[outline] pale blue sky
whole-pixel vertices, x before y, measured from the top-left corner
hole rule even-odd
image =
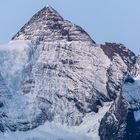
[[[48,4],[58,11],[64,18],[69,20],[83,27],[97,43],[111,42],[115,42],[122,43],[136,53],[140,53],[140,0],[1,0],[0,3],[0,43],[4,43],[10,40],[10,39],[36,12]]]

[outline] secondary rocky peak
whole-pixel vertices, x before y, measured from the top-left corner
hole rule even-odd
[[[122,44],[112,43],[107,43],[106,41],[105,45],[101,45],[101,47],[106,55],[112,60],[113,60],[116,55],[119,55],[126,65],[128,65],[128,69],[130,72],[132,68],[133,70],[134,65],[136,62],[136,58],[137,58],[135,54],[130,50],[127,48]]]
[[[85,31],[80,27],[74,24],[69,21],[63,19],[53,8],[49,6],[45,6],[45,7],[34,15],[27,24],[24,25],[21,29],[12,39],[15,40],[33,40],[40,43],[41,42],[45,42],[64,41],[86,41],[91,42],[95,44],[95,43]]]

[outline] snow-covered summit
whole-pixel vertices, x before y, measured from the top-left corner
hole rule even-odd
[[[45,7],[34,15],[28,23],[23,26],[19,32],[11,39],[16,40],[32,40],[36,42],[49,42],[58,40],[65,41],[70,41],[68,42],[75,41],[87,41],[91,43],[95,43],[85,31],[80,27],[62,18],[53,8],[49,6],[45,6]]]
[[[104,45],[97,45],[82,28],[62,18],[54,9],[49,6],[47,6],[34,15],[28,23],[23,26],[19,32],[15,35],[10,43],[0,46],[0,131],[3,132],[2,137],[6,135],[7,139],[18,139],[23,136],[23,140],[41,140],[52,139],[56,140],[61,139],[67,140],[78,139],[75,135],[79,132],[79,139],[86,139],[90,138],[96,140],[102,139],[103,140],[117,140],[121,138],[125,139],[125,135],[129,129],[127,121],[129,106],[129,100],[122,98],[124,97],[128,97],[128,93],[131,94],[131,87],[139,91],[139,84],[135,84],[134,79],[139,73],[139,58],[133,52],[126,48],[121,44],[111,43],[107,43]],[[58,129],[53,129],[59,125],[64,127],[69,131],[63,131],[59,126]],[[60,131],[60,135],[54,134],[56,130]],[[69,132],[66,135],[62,136],[64,132]],[[130,91],[124,93],[125,89]],[[133,85],[129,83],[134,81]],[[42,130],[47,127],[46,131]],[[34,136],[34,135],[38,130],[38,133]],[[130,112],[133,114],[136,112]],[[29,131],[26,133],[23,131]],[[72,136],[69,134],[75,134]]]

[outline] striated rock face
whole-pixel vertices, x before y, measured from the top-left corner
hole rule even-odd
[[[136,64],[136,59],[138,62],[137,58],[133,52],[125,47],[123,44],[109,43],[104,44],[106,45],[101,45],[101,47],[106,55],[113,61],[114,57],[117,55],[121,56],[120,57],[127,66],[129,68],[127,68],[129,72],[130,73],[134,68],[134,64]]]
[[[37,45],[38,45],[34,53],[38,52],[38,57],[33,64],[30,65],[31,69],[30,73],[23,82],[21,89],[23,94],[28,97],[29,101],[27,102],[37,105],[42,112],[46,119],[50,120],[50,121],[54,120],[57,122],[65,123],[69,125],[79,125],[82,121],[82,119],[86,113],[94,112],[98,112],[99,106],[102,106],[102,101],[108,100],[108,97],[106,88],[107,74],[106,74],[110,64],[110,60],[108,58],[104,53],[100,47],[96,47],[95,42],[91,40],[91,39],[83,29],[65,20],[55,11],[50,7],[45,7],[32,18],[21,30],[13,39],[18,40],[24,39],[30,40]],[[98,53],[102,56],[99,58]],[[103,88],[98,89],[99,86]],[[100,77],[97,75],[101,75]]]
[[[3,54],[0,60],[3,63],[0,69],[10,91],[10,95],[14,94],[12,101],[13,106],[11,106],[7,112],[5,110],[6,117],[1,118],[4,120],[3,125],[5,130],[9,129],[13,131],[18,130],[26,130],[31,129],[40,125],[46,121],[58,122],[62,124],[66,124],[71,126],[80,125],[83,121],[84,116],[88,113],[95,112],[97,113],[99,108],[103,106],[103,102],[110,100],[108,94],[106,87],[106,84],[108,79],[107,75],[107,71],[111,63],[108,57],[104,53],[102,49],[95,44],[83,29],[63,19],[55,10],[50,7],[45,7],[35,15],[31,19],[13,38],[9,46],[9,50],[5,50],[3,45],[1,48],[1,54]],[[16,115],[14,116],[9,112],[13,107]],[[11,70],[7,72],[7,66]],[[66,34],[63,33],[65,29]],[[21,107],[20,101],[23,105]]]
[[[78,133],[81,132],[88,136],[92,136],[92,139],[111,140],[125,139],[131,133],[139,133],[139,120],[134,127],[136,131],[131,132],[129,117],[129,110],[133,108],[128,105],[132,102],[128,98],[127,86],[136,86],[134,77],[139,76],[139,57],[136,57],[135,54],[121,44],[109,43],[102,45],[97,45],[82,28],[64,19],[51,7],[44,7],[43,9],[33,16],[29,22],[14,36],[9,44],[5,46],[0,46],[0,73],[0,131],[4,132],[9,131],[28,131],[41,125],[47,122],[69,126],[69,128],[76,128]],[[88,122],[90,117],[93,126]],[[133,110],[132,115],[133,116],[135,112]],[[136,119],[131,117],[132,121]]]
[[[82,117],[87,113],[93,112],[98,112],[99,106],[102,106],[102,101],[107,100],[106,82],[107,80],[106,72],[109,66],[109,59],[104,55],[103,51],[99,48],[94,48],[94,46],[91,46],[84,42],[60,43],[45,43],[41,52],[35,64],[31,66],[32,68],[30,75],[24,80],[22,87],[22,91],[24,95],[28,97],[29,102],[37,102],[38,107],[39,107],[49,120],[56,120],[57,122],[66,123],[69,125],[79,125],[82,121]],[[102,58],[100,58],[96,61],[98,53],[102,54]],[[100,86],[103,88],[98,89],[98,86]],[[96,81],[97,77],[99,78],[98,81]],[[100,77],[97,75],[101,75]]]
[[[60,41],[69,41],[67,42],[76,41],[87,41],[92,44],[93,43],[95,43],[84,30],[80,27],[74,24],[69,21],[63,19],[52,7],[48,6],[46,6],[40,11],[32,17],[30,21],[26,24],[21,29],[12,39],[16,40],[20,39],[29,40],[33,40],[39,43],[42,42],[50,42],[59,40]]]

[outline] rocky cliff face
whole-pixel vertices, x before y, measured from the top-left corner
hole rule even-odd
[[[139,89],[138,85],[133,85],[135,81],[135,77],[139,75],[139,57],[135,56],[135,54],[121,44],[107,43],[104,45],[97,45],[82,28],[64,19],[52,8],[47,6],[33,16],[29,22],[14,36],[6,49],[5,46],[0,46],[0,63],[1,61],[0,70],[1,73],[0,78],[0,127],[1,132],[12,131],[27,131],[40,126],[46,122],[50,122],[68,126],[76,131],[91,137],[91,139],[113,140],[124,139],[131,134],[135,135],[136,132],[139,137],[139,121],[134,125],[135,131],[131,132],[129,118],[130,114],[129,112],[132,107],[129,107],[130,102],[128,98],[126,89],[130,89],[126,86],[135,86]],[[46,139],[48,135],[42,139],[38,136],[39,140]],[[135,118],[131,117],[132,121],[136,121]],[[68,139],[66,138],[59,137],[62,139]],[[134,110],[131,114],[134,115]]]
[[[139,126],[139,121],[140,117],[139,112],[140,108],[139,107],[139,97],[138,99],[139,93],[139,88],[140,90],[139,83],[139,70],[140,72],[139,65],[139,56],[137,57],[133,57],[135,55],[131,55],[133,59],[134,60],[134,64],[133,62],[130,68],[129,66],[128,72],[129,73],[125,74],[125,78],[123,78],[123,83],[119,86],[121,87],[119,96],[116,98],[114,103],[109,110],[105,115],[102,120],[100,124],[99,133],[101,140],[107,139],[112,140],[119,140],[117,139],[124,140],[138,140],[140,135]],[[127,65],[126,61],[125,62]]]

